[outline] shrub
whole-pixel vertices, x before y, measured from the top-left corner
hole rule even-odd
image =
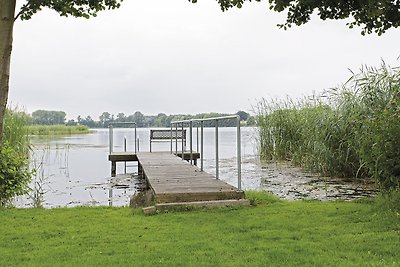
[[[20,195],[27,193],[28,185],[31,179],[32,174],[29,168],[29,159],[26,155],[22,155],[14,148],[5,143],[0,150],[0,206],[4,206],[8,205],[15,196]]]
[[[11,203],[11,201],[15,196],[23,194],[28,191],[28,185],[32,176],[32,171],[29,170],[29,162],[30,144],[26,129],[26,121],[27,117],[26,114],[17,110],[7,110],[5,117],[5,124],[3,142],[2,146],[0,148],[0,206],[5,206]]]

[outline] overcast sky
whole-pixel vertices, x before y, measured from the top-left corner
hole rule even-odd
[[[315,19],[306,25],[285,31],[275,26],[285,21],[285,15],[268,10],[268,0],[261,3],[246,3],[243,8],[222,12],[216,1],[201,0],[196,5],[184,0],[125,0],[120,9],[101,13],[95,18],[89,19],[61,18],[54,11],[44,10],[35,15],[30,21],[17,21],[15,25],[9,103],[23,107],[30,113],[38,109],[67,111],[67,118],[90,115],[96,119],[103,112],[132,114],[138,110],[148,115],[163,113],[168,114],[214,112],[234,113],[239,110],[250,111],[260,98],[291,97],[296,98],[336,86],[346,81],[350,76],[350,70],[358,71],[362,65],[379,66],[382,59],[392,66],[399,66],[400,46],[400,29],[392,29],[382,36],[373,35],[362,36],[359,29],[348,29],[345,21],[322,21]]]

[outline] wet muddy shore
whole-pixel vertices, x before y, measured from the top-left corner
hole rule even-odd
[[[349,179],[326,177],[322,177],[317,174],[307,173],[303,169],[294,166],[288,162],[280,162],[278,163],[263,163],[262,166],[263,171],[266,175],[261,180],[262,187],[266,190],[271,192],[281,198],[290,200],[301,199],[311,199],[324,201],[333,200],[350,200],[374,196],[377,191],[374,185],[371,181],[363,179]]]
[[[374,196],[377,192],[375,185],[371,180],[361,179],[345,179],[319,176],[318,174],[307,172],[303,169],[295,166],[289,162],[266,162],[260,161],[256,156],[244,158],[242,164],[243,187],[247,190],[262,190],[270,192],[280,198],[288,200],[301,200],[301,199],[326,201],[333,200],[350,200]],[[228,160],[222,163],[224,174],[231,173]],[[233,180],[229,181],[233,184]]]

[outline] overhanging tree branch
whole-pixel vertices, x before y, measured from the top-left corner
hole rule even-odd
[[[310,21],[311,15],[315,13],[323,20],[329,19],[334,20],[351,18],[354,20],[346,24],[351,28],[357,26],[361,26],[361,35],[370,34],[374,32],[380,35],[384,33],[391,28],[396,28],[400,26],[400,0],[376,0],[372,1],[360,0],[268,0],[271,10],[278,12],[287,11],[287,17],[286,22],[278,25],[281,28],[286,29],[294,25],[302,25]],[[234,7],[241,8],[245,1],[251,2],[251,0],[217,0],[223,12]],[[198,0],[188,0],[194,4]],[[261,3],[262,0],[252,0]]]

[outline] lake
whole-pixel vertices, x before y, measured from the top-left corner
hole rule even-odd
[[[42,196],[43,206],[47,208],[58,207],[69,207],[85,205],[104,205],[123,206],[128,205],[130,196],[143,189],[143,184],[137,175],[137,162],[127,162],[127,173],[132,173],[131,178],[123,181],[118,181],[110,177],[111,164],[108,160],[109,148],[109,142],[108,129],[95,129],[93,133],[87,134],[47,138],[37,137],[33,138],[32,166],[38,170],[30,186],[37,189],[27,196],[19,197],[16,201],[16,207],[30,207],[37,196]],[[327,179],[308,173],[297,167],[293,167],[290,163],[261,162],[257,156],[257,128],[245,127],[241,129],[242,181],[242,190],[263,190],[270,191],[283,199],[317,199],[321,200],[342,199],[351,199],[371,195],[374,191],[370,183],[363,181],[347,181],[339,179]],[[220,179],[237,187],[236,128],[219,128],[219,159]],[[215,128],[204,128],[204,171],[215,175]],[[126,137],[128,151],[134,151],[134,140],[133,129],[125,129],[115,128],[114,133],[114,151],[124,151],[124,138]],[[140,151],[149,151],[149,138],[150,128],[137,128],[137,134]],[[170,142],[163,142],[153,143],[152,151],[170,151]],[[124,172],[124,163],[118,163],[117,169],[118,173]],[[194,129],[194,140],[196,140],[196,130]],[[192,147],[196,150],[196,142]],[[34,192],[38,193],[35,198]]]

